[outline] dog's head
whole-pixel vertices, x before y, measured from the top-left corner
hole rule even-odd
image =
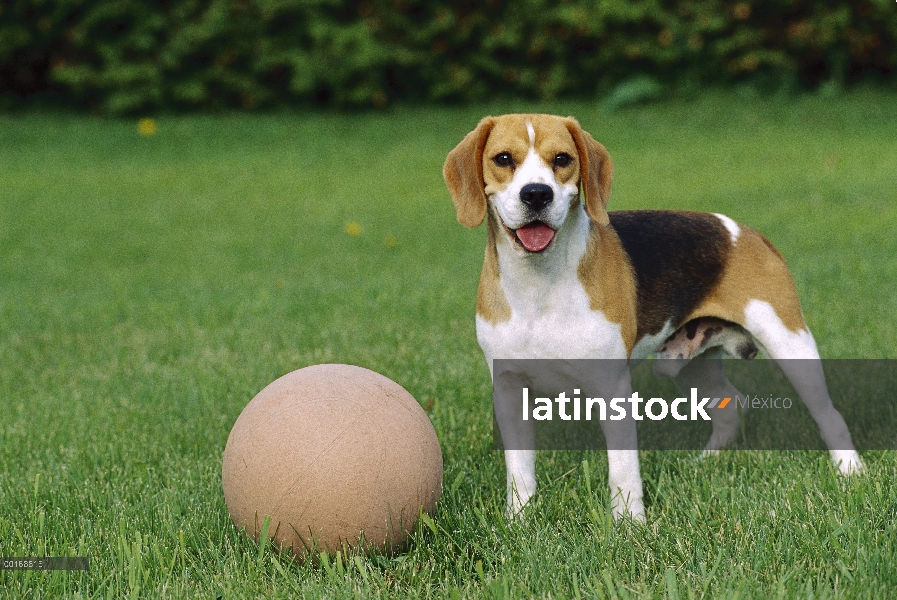
[[[611,186],[612,164],[606,149],[581,128],[575,119],[533,114],[516,114],[497,117],[485,117],[449,154],[444,165],[443,174],[456,208],[459,222],[468,227],[477,227],[485,218],[489,204],[506,235],[522,252],[537,253],[547,248],[573,208],[579,201],[579,190],[582,183],[586,213],[596,224],[605,225],[609,223],[606,210]]]

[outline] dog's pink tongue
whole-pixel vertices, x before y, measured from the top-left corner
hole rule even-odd
[[[555,234],[554,230],[542,223],[534,223],[520,228],[515,231],[516,235],[524,247],[531,252],[538,252],[544,249],[551,241]]]

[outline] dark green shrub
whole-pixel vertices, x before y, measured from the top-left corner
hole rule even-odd
[[[746,82],[760,88],[814,88],[822,84],[838,87],[865,79],[892,79],[897,61],[897,7],[887,0],[852,2],[838,0],[729,2],[713,0],[651,0],[590,2],[585,0],[450,1],[442,0],[5,0],[0,6],[0,99],[7,105],[45,99],[108,113],[231,107],[255,108],[291,103],[345,107],[382,106],[393,101],[470,101],[505,95],[539,98],[623,94],[634,81],[670,88]]]

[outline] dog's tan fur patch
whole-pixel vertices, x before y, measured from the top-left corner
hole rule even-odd
[[[713,316],[745,326],[746,322],[745,308],[750,301],[757,300],[769,303],[783,323],[790,331],[797,332],[807,330],[801,311],[796,287],[783,257],[765,237],[754,229],[743,226],[736,245],[730,252],[723,275],[719,283],[685,321],[706,316]]]
[[[593,223],[590,228],[585,254],[578,265],[578,276],[589,298],[591,310],[601,311],[610,322],[620,324],[622,336],[628,356],[635,344],[637,328],[635,308],[636,304],[636,291],[635,276],[631,268],[629,260],[615,231],[609,226],[600,226]]]

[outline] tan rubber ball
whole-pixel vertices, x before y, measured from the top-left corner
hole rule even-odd
[[[390,551],[401,549],[421,514],[432,511],[441,493],[443,473],[442,455],[436,434],[425,412],[406,390],[385,376],[357,366],[328,364],[307,367],[284,375],[263,389],[243,410],[230,433],[223,456],[222,483],[227,508],[235,524],[258,540],[266,516],[270,516],[269,538],[301,560],[313,552],[341,550],[345,545]]]

